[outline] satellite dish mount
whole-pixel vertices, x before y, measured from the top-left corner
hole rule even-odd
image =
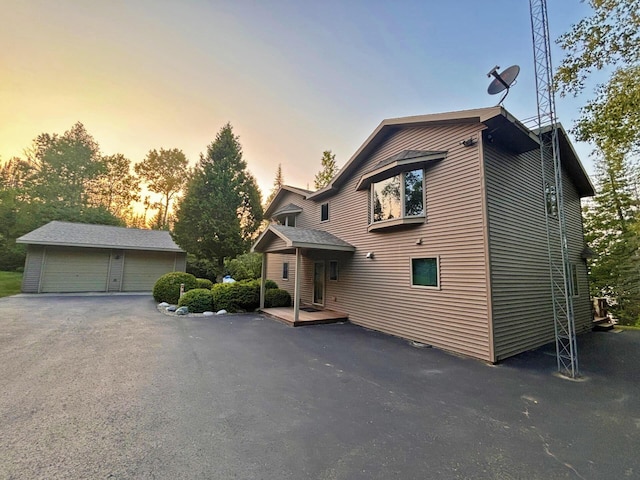
[[[515,81],[521,68],[517,65],[513,65],[504,70],[502,73],[498,73],[499,66],[495,66],[487,75],[489,77],[493,76],[494,78],[487,90],[490,95],[494,95],[504,91],[506,91],[497,105],[501,105],[507,96],[509,92],[510,87],[516,83]]]

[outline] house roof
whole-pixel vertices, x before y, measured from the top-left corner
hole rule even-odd
[[[325,231],[320,230],[271,224],[259,237],[252,247],[252,251],[263,252],[272,240],[276,237],[284,241],[285,247],[279,250],[288,251],[299,248],[341,251],[355,251],[355,247],[341,239]]]
[[[274,209],[278,204],[279,198],[287,192],[291,192],[299,195],[304,198],[306,198],[313,193],[312,191],[291,186],[287,185],[282,185],[276,193],[274,197],[266,208],[264,212],[264,218],[271,218],[274,214]]]
[[[275,212],[274,211],[273,216],[276,216],[288,214],[301,213],[303,209],[299,206],[292,203],[289,203],[289,204],[281,208]]]
[[[448,152],[444,151],[431,151],[405,150],[393,156],[380,162],[371,169],[362,175],[357,186],[357,190],[367,189],[371,183],[381,180],[390,175],[395,175],[400,173],[408,168],[414,168],[425,167],[429,162],[444,159]]]
[[[40,245],[48,245],[78,247],[110,248],[178,252],[184,251],[175,243],[168,231],[148,230],[89,224],[76,223],[57,221],[53,221],[16,239],[17,243]]]
[[[308,194],[306,198],[318,201],[337,192],[340,188],[354,173],[357,169],[373,152],[376,148],[394,133],[404,128],[420,126],[441,125],[465,123],[483,123],[486,128],[486,132],[497,143],[517,154],[527,152],[539,147],[538,137],[529,129],[501,106],[443,113],[384,119],[326,187],[315,192]],[[562,161],[578,188],[581,196],[588,196],[593,195],[593,188],[587,175],[576,153],[572,148],[565,148],[561,157]],[[571,146],[565,131],[561,130],[564,139],[561,143]]]

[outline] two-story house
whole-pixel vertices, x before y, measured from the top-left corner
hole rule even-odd
[[[384,120],[325,188],[314,192],[283,186],[265,211],[271,223],[254,244],[254,251],[263,253],[266,274],[294,296],[296,312],[302,303],[345,312],[352,323],[493,363],[554,340],[554,327],[547,231],[551,245],[561,246],[557,237],[557,217],[546,219],[546,207],[553,178],[548,166],[543,174],[538,136],[501,107]],[[576,332],[590,330],[592,321],[584,247],[580,198],[594,195],[594,189],[564,130],[558,126],[563,173],[563,186]]]

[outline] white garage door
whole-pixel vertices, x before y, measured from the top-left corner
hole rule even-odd
[[[175,254],[163,252],[146,252],[131,251],[125,252],[122,291],[134,292],[137,291],[146,291],[151,292],[155,283],[158,278],[167,273],[174,271],[175,267]]]
[[[106,292],[110,255],[110,251],[87,249],[57,249],[48,247],[45,254],[40,291],[45,293],[50,292]]]

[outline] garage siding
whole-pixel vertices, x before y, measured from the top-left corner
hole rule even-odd
[[[102,249],[73,249],[46,247],[40,288],[41,293],[90,292],[106,292],[110,257],[110,250]]]
[[[27,293],[38,293],[39,291],[40,281],[44,256],[44,246],[28,245],[22,284],[22,292]]]

